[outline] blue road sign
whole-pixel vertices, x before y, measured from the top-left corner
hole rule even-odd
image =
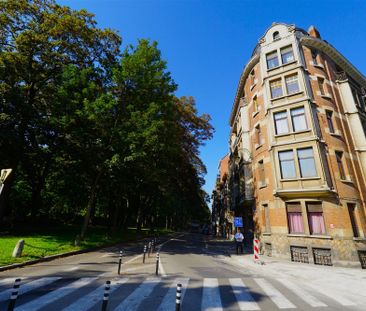
[[[242,217],[234,217],[234,226],[237,227],[243,227],[243,222]]]

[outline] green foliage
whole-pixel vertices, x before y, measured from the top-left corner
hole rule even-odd
[[[199,148],[214,134],[208,115],[198,115],[194,99],[190,97],[177,98],[174,94],[177,88],[155,42],[140,40],[136,46],[129,46],[120,54],[119,47],[122,39],[111,30],[97,28],[94,16],[84,10],[75,11],[57,4],[51,0],[34,0],[22,1],[8,0],[0,2],[0,127],[0,160],[2,165],[14,168],[14,173],[7,183],[0,202],[0,220],[11,222],[28,217],[43,219],[55,219],[64,223],[78,223],[84,218],[81,234],[83,238],[89,223],[107,223],[112,231],[130,224],[137,224],[138,231],[142,226],[170,226],[183,227],[192,219],[207,220],[209,212],[206,201],[206,195],[201,189],[206,168],[199,157]]]

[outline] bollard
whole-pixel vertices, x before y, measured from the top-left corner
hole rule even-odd
[[[181,301],[181,294],[182,284],[178,283],[180,284],[177,284],[176,295],[176,311],[180,311]]]
[[[121,249],[119,259],[118,272],[118,276],[120,274],[122,261],[123,252]]]
[[[21,279],[19,278],[17,279],[16,279],[14,284],[13,287],[13,291],[12,291],[7,311],[13,311],[15,306],[16,300],[18,296],[18,293],[20,285]]]
[[[143,263],[145,263],[146,252],[147,248],[146,244],[144,245],[143,254]]]
[[[253,238],[253,256],[254,262],[258,263],[260,259],[259,256],[259,240],[255,238],[254,240]]]
[[[159,255],[159,251],[156,255],[156,275],[158,275],[159,265],[159,259],[160,261]]]
[[[106,281],[104,294],[102,306],[102,311],[107,311],[107,307],[109,299],[110,283],[109,279],[108,281]]]
[[[150,257],[151,251],[151,242],[149,242],[148,245],[148,257]]]
[[[25,242],[22,238],[21,240],[18,241],[13,251],[12,256],[13,257],[18,258],[16,257],[21,257]]]

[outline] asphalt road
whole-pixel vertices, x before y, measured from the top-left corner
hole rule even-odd
[[[207,311],[234,310],[277,310],[284,309],[311,310],[366,310],[364,305],[359,304],[340,293],[308,287],[301,280],[297,281],[286,277],[278,278],[235,264],[233,250],[233,246],[230,242],[220,241],[203,235],[183,233],[159,240],[160,257],[159,274],[155,276],[156,266],[156,252],[146,256],[144,265],[141,260],[144,241],[113,247],[94,252],[73,256],[0,273],[0,311],[6,311],[14,278],[21,277],[20,294],[16,302],[16,311],[26,311],[37,310],[46,311],[73,310],[78,311],[101,310],[104,290],[104,285],[107,280],[111,281],[110,298],[108,304],[108,311],[152,310],[175,310],[176,285],[180,282],[183,286],[181,310],[188,311],[202,310]],[[122,247],[124,251],[123,262],[120,275],[117,274],[119,257],[119,251]]]

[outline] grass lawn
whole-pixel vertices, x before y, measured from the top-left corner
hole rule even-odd
[[[89,228],[85,239],[79,247],[74,246],[74,241],[75,237],[80,231],[80,226],[61,226],[59,227],[49,227],[25,228],[14,230],[14,232],[0,232],[0,266],[31,260],[46,256],[103,245],[121,242],[133,239],[142,238],[150,234],[148,229],[142,229],[141,233],[137,236],[136,229],[130,228],[124,232],[119,232],[112,236],[106,236],[107,229],[100,227]],[[16,244],[20,239],[26,240],[21,258],[13,258],[12,253]],[[158,234],[169,233],[165,230],[157,230]]]

